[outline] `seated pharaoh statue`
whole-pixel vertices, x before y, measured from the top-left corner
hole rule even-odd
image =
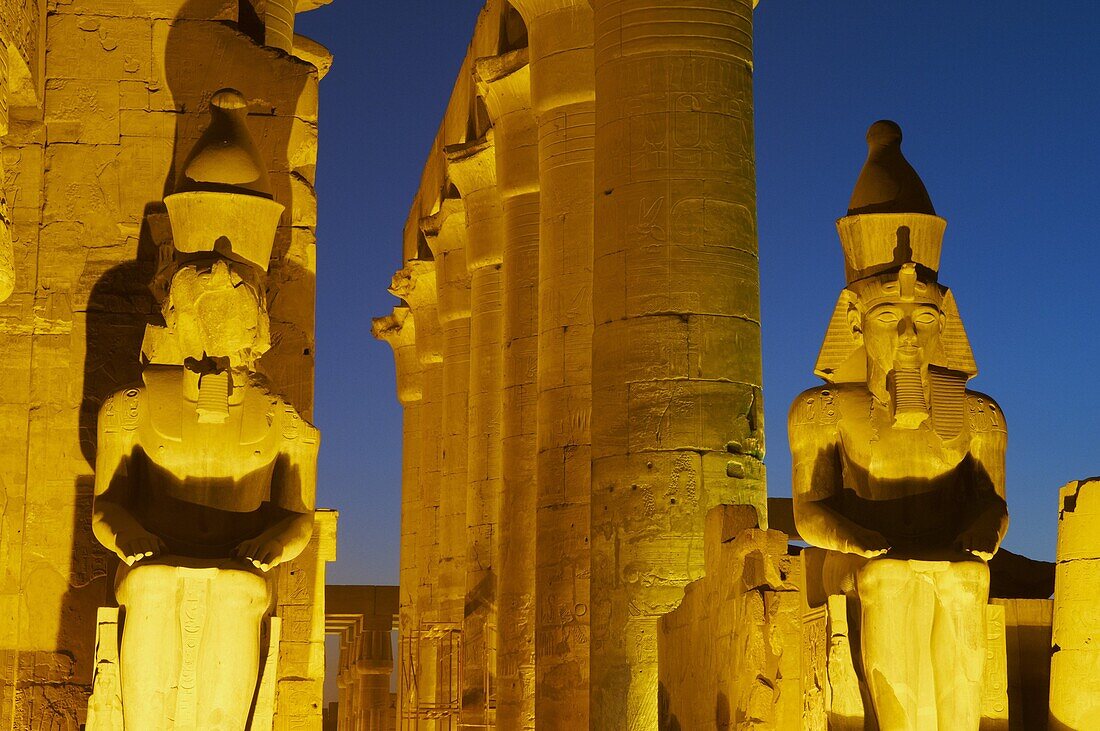
[[[1004,491],[1005,420],[993,398],[965,388],[976,368],[952,293],[937,280],[945,220],[936,216],[925,187],[901,152],[901,130],[894,122],[879,121],[868,130],[869,155],[845,217],[837,222],[846,262],[846,285],[836,306],[814,372],[827,382],[796,397],[789,416],[795,522],[804,541],[828,551],[822,572],[827,593],[848,595],[862,658],[859,671],[882,731],[978,731],[980,719],[990,559],[997,551],[1009,523]]]
[[[163,324],[146,328],[142,381],[112,394],[100,408],[93,523],[96,538],[123,560],[114,585],[122,617],[119,656],[122,710],[126,729],[246,729],[261,668],[261,628],[274,603],[270,569],[296,557],[309,542],[313,527],[318,433],[257,373],[257,360],[270,346],[264,280],[282,207],[272,200],[267,175],[245,126],[245,102],[238,93],[225,89],[212,97],[212,124],[185,165],[175,193],[166,199],[176,253],[164,267]]]

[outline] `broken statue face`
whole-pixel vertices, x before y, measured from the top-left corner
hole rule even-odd
[[[188,264],[176,272],[162,310],[168,330],[173,333],[177,341],[179,357],[185,362],[189,359],[199,361],[209,358],[227,363],[228,367],[253,369],[254,362],[270,348],[269,323],[263,290],[257,277],[249,267],[220,259]]]

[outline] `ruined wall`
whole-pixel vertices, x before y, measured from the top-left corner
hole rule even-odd
[[[46,6],[19,0],[0,4],[0,12],[16,19],[16,42],[22,43],[43,93],[39,108],[15,108],[4,151],[14,244],[15,292],[0,308],[0,418],[6,437],[0,449],[0,639],[0,729],[71,728],[83,716],[91,669],[97,607],[111,602],[115,558],[104,553],[91,535],[90,518],[97,410],[105,395],[140,377],[139,351],[146,322],[158,313],[150,287],[171,234],[161,200],[172,189],[176,168],[206,125],[209,96],[222,87],[237,87],[250,100],[250,126],[272,174],[276,200],[286,205],[268,281],[274,346],[261,365],[278,389],[308,418],[312,404],[316,202],[312,186],[316,157],[318,71],[313,64],[265,47],[236,28],[236,0],[59,0]],[[316,544],[297,562],[281,570],[280,584],[291,605],[318,601],[317,566],[333,550]],[[283,637],[315,646],[314,629],[289,623]],[[308,56],[328,62],[313,43]],[[42,54],[33,42],[44,35]]]
[[[787,536],[779,531],[756,529],[756,514],[751,508],[722,506],[711,510],[707,515],[705,544],[706,576],[688,585],[682,604],[660,620],[657,641],[660,660],[658,726],[662,731],[687,731],[691,729],[787,729],[814,728],[803,721],[802,666],[804,600],[800,577],[801,561],[787,554]]]

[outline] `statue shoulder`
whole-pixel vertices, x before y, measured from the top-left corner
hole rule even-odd
[[[143,413],[146,409],[147,393],[144,384],[133,384],[113,393],[104,400],[99,410],[98,427],[101,435],[108,435],[121,432],[131,432],[137,429]]]
[[[298,443],[306,447],[314,446],[319,443],[320,435],[319,430],[303,417],[299,413],[295,407],[280,396],[273,395],[273,406],[282,435],[285,440]]]
[[[991,397],[981,392],[966,390],[966,414],[970,430],[975,433],[1007,432],[1007,424],[1001,406]]]
[[[821,428],[835,429],[842,416],[854,403],[867,402],[867,391],[859,384],[827,384],[805,390],[795,398],[789,411],[788,428],[817,426]]]

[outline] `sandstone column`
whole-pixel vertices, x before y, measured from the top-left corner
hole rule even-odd
[[[446,148],[449,176],[462,195],[466,216],[466,260],[470,278],[470,356],[468,420],[468,491],[466,505],[466,542],[465,613],[463,627],[462,727],[483,728],[494,724],[495,658],[497,620],[498,534],[501,495],[502,345],[502,275],[503,237],[501,199],[497,186],[494,135],[491,129],[483,139]]]
[[[399,710],[402,717],[418,718],[421,706],[432,706],[437,704],[441,691],[432,644],[422,637],[436,603],[440,551],[438,536],[440,495],[443,387],[442,359],[443,341],[438,315],[437,266],[435,261],[411,260],[395,275],[390,292],[408,304],[415,323],[414,338],[422,385],[421,399],[417,408],[416,434],[404,436],[418,443],[413,447],[418,466],[416,493],[406,501],[407,493],[403,493],[402,532],[411,525],[417,526],[415,533],[402,540],[401,635]],[[414,489],[412,478],[405,472],[403,488]],[[406,571],[414,574],[414,583],[406,584]],[[413,459],[414,455],[407,452],[405,456]],[[437,728],[429,723],[425,728]]]
[[[7,45],[0,31],[0,302],[5,301],[11,294],[14,288],[14,269],[11,225],[5,188],[6,182],[3,159],[3,139],[8,133],[9,118],[8,113],[8,70]]]
[[[450,675],[459,667],[459,658],[452,654],[457,648],[448,640],[462,635],[444,634],[461,628],[464,616],[465,581],[468,423],[468,399],[470,372],[470,280],[467,263],[465,211],[461,200],[450,198],[443,200],[437,213],[421,220],[420,226],[437,264],[438,314],[443,336],[441,435],[442,455],[439,508],[436,535],[439,548],[439,569],[430,621],[438,626],[432,628],[431,641],[438,643],[440,656],[438,661],[447,677],[439,689],[442,704],[454,704],[459,698],[460,677]]]
[[[1060,490],[1060,512],[1054,605],[1050,693],[1050,730],[1100,728],[1100,595],[1096,592],[1100,581],[1100,534],[1096,531],[1100,520],[1100,480],[1071,482]]]
[[[535,615],[536,415],[536,382],[538,347],[538,263],[539,213],[537,129],[530,105],[530,76],[526,49],[477,61],[475,68],[480,92],[485,99],[494,127],[498,189],[503,201],[503,441],[502,446],[503,480],[499,529],[497,697],[497,728],[525,730],[534,728]]]
[[[683,586],[702,575],[704,522],[708,509],[721,503],[755,504],[765,519],[759,309],[752,118],[751,0],[594,0],[596,52],[596,214],[595,218],[592,440],[592,729],[656,729],[658,723],[657,620],[680,604]]]
[[[395,307],[391,315],[374,320],[372,329],[375,337],[389,343],[394,352],[398,399],[403,408],[401,521],[399,633],[401,637],[411,637],[418,625],[417,598],[418,575],[417,566],[417,544],[421,518],[420,483],[422,450],[420,413],[423,394],[422,364],[417,347],[415,319],[409,306]],[[403,687],[399,684],[398,710],[404,707]]]
[[[538,123],[541,212],[539,255],[539,298],[536,577],[536,715],[546,728],[588,728],[589,628],[589,531],[592,365],[592,228],[594,139],[595,129],[591,6],[588,0],[518,0],[512,3],[525,19],[529,31],[532,103]]]

